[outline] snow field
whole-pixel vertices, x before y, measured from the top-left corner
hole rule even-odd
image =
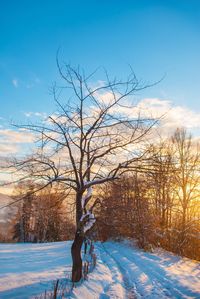
[[[83,283],[73,289],[71,293],[64,298],[93,299],[124,299],[145,298],[149,299],[180,298],[200,298],[200,265],[198,262],[176,256],[170,253],[159,250],[154,253],[148,253],[134,247],[130,247],[128,243],[110,242],[102,243],[98,242],[94,245],[97,256],[97,264],[94,270]],[[70,285],[71,255],[70,254],[71,242],[65,242],[38,244],[0,244],[0,299],[23,299],[34,298],[41,295],[47,290],[52,290],[53,281],[57,279],[63,280],[67,278],[68,285]]]

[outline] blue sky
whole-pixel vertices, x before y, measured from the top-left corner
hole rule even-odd
[[[159,84],[141,94],[141,98],[158,98],[162,100],[170,100],[173,105],[183,106],[200,113],[199,103],[200,99],[200,84],[199,80],[200,64],[200,1],[190,0],[149,0],[115,1],[111,0],[75,1],[64,0],[56,1],[29,1],[2,1],[0,7],[0,31],[1,35],[0,50],[0,101],[1,107],[0,114],[2,126],[11,120],[26,122],[25,113],[30,112],[51,113],[54,109],[54,104],[49,93],[49,89],[54,81],[58,80],[58,74],[56,66],[56,51],[60,46],[62,59],[75,65],[79,64],[89,72],[100,66],[104,66],[112,76],[125,76],[128,72],[128,64],[131,64],[139,78],[152,82],[158,80],[166,73],[165,79]]]
[[[0,8],[0,130],[0,157],[10,155],[22,154],[32,149],[33,136],[25,132],[18,132],[15,128],[8,126],[11,121],[25,123],[31,119],[35,120],[45,113],[50,114],[56,109],[48,90],[53,82],[59,80],[56,64],[56,53],[59,47],[61,48],[60,55],[62,60],[75,66],[80,65],[89,73],[97,67],[104,66],[111,76],[123,77],[129,72],[128,64],[132,65],[138,77],[150,82],[158,81],[165,73],[165,79],[159,84],[138,95],[142,108],[149,107],[159,112],[170,111],[163,125],[167,132],[178,126],[186,125],[191,131],[200,136],[200,76],[200,0],[137,0],[128,1],[116,0],[80,1],[76,0],[42,1],[15,0],[11,1],[1,1]],[[2,172],[1,179],[6,180],[6,175]]]

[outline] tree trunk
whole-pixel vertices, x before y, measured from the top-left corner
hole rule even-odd
[[[76,198],[76,223],[77,229],[76,231],[74,240],[71,248],[72,262],[73,262],[72,269],[72,282],[77,282],[81,280],[82,276],[82,266],[81,249],[84,239],[79,229],[79,222],[82,216],[82,210],[81,203],[82,193],[77,193]]]
[[[80,235],[81,234],[77,231],[75,235],[75,238],[71,248],[71,252],[73,264],[72,269],[72,282],[77,282],[81,280],[82,276],[82,262],[81,253],[81,249],[84,239],[84,237]]]

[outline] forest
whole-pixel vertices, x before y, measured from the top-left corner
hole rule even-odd
[[[98,199],[95,211],[97,221],[92,234],[93,239],[104,241],[111,239],[119,240],[125,238],[134,239],[140,248],[150,251],[155,247],[161,247],[180,255],[199,260],[200,256],[200,238],[199,234],[200,228],[200,207],[198,199],[200,190],[199,159],[198,146],[189,134],[183,129],[177,129],[171,138],[165,141],[161,140],[156,144],[149,144],[145,151],[145,159],[138,163],[138,169],[123,175],[120,179],[97,188],[93,198]],[[48,242],[68,240],[72,240],[75,230],[75,204],[72,194],[68,194],[60,187],[45,189],[36,194],[32,191],[38,188],[31,180],[25,183],[17,183],[13,198],[19,198],[23,193],[24,199],[18,203],[18,210],[6,239],[0,241],[21,242]]]

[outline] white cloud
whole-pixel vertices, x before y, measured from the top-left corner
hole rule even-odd
[[[0,156],[6,156],[19,153],[23,153],[23,152],[25,148],[28,144],[30,145],[34,142],[35,138],[34,134],[28,131],[23,130],[13,131],[15,130],[5,129],[0,129]]]
[[[13,86],[16,88],[19,86],[18,79],[14,78],[12,81]]]
[[[47,116],[48,115],[44,112],[24,112],[24,115],[29,118],[30,117],[35,117],[46,118]]]
[[[187,107],[178,105],[174,105],[171,100],[163,100],[156,98],[147,98],[139,102],[138,107],[142,109],[141,112],[143,115],[150,116],[157,118],[161,117],[160,122],[160,129],[161,133],[166,133],[170,134],[177,128],[183,127],[191,131],[195,129],[200,129],[200,112],[191,109]]]
[[[8,143],[0,143],[0,155],[2,156],[6,156],[18,153],[20,150],[20,146],[16,144]]]
[[[33,142],[35,138],[34,134],[28,131],[20,131],[22,130],[16,131],[8,129],[0,129],[0,142],[3,142],[8,144],[11,143],[15,144],[18,143],[29,143]]]
[[[26,112],[23,114],[27,117],[31,117],[32,113],[30,112]]]
[[[41,83],[41,82],[40,78],[36,77],[31,79],[26,80],[22,80],[17,78],[13,78],[12,81],[12,85],[16,88],[20,87],[19,86],[19,82],[20,82],[20,86],[22,86],[28,89],[30,89],[37,85]]]
[[[159,126],[155,127],[163,137],[171,135],[177,127],[184,127],[193,133],[193,130],[200,133],[200,112],[196,111],[184,106],[178,105],[174,105],[172,101],[168,100],[162,100],[158,98],[145,98],[140,101],[134,105],[131,105],[131,101],[127,100],[124,104],[132,107],[120,106],[117,107],[112,110],[113,113],[120,114],[128,118],[131,117],[137,117],[139,113],[141,118],[150,117],[157,118],[161,117]],[[0,128],[0,154],[4,152],[13,153],[19,152],[23,144],[31,144],[34,140],[35,137],[34,134],[26,130],[13,130]],[[46,117],[47,119],[47,114],[43,112],[25,112],[26,117],[40,117],[42,122]],[[103,96],[102,100],[105,104],[109,102],[111,98],[110,94],[108,94],[108,98],[106,100],[106,95]],[[57,116],[56,114],[51,116]]]
[[[160,118],[160,128],[159,130],[165,134],[167,133],[170,134],[178,127],[184,127],[190,131],[195,130],[200,130],[200,112],[195,111],[188,107],[179,105],[175,105],[172,101],[168,99],[164,100],[157,98],[146,98],[141,100],[137,103],[134,104],[131,100],[131,98],[124,100],[123,106],[114,106],[112,109],[112,113],[119,114],[125,117],[130,118],[137,117],[139,114],[141,118],[150,117],[155,119]],[[112,103],[113,99],[112,94],[108,93],[103,94],[99,95],[100,101],[106,105]]]

